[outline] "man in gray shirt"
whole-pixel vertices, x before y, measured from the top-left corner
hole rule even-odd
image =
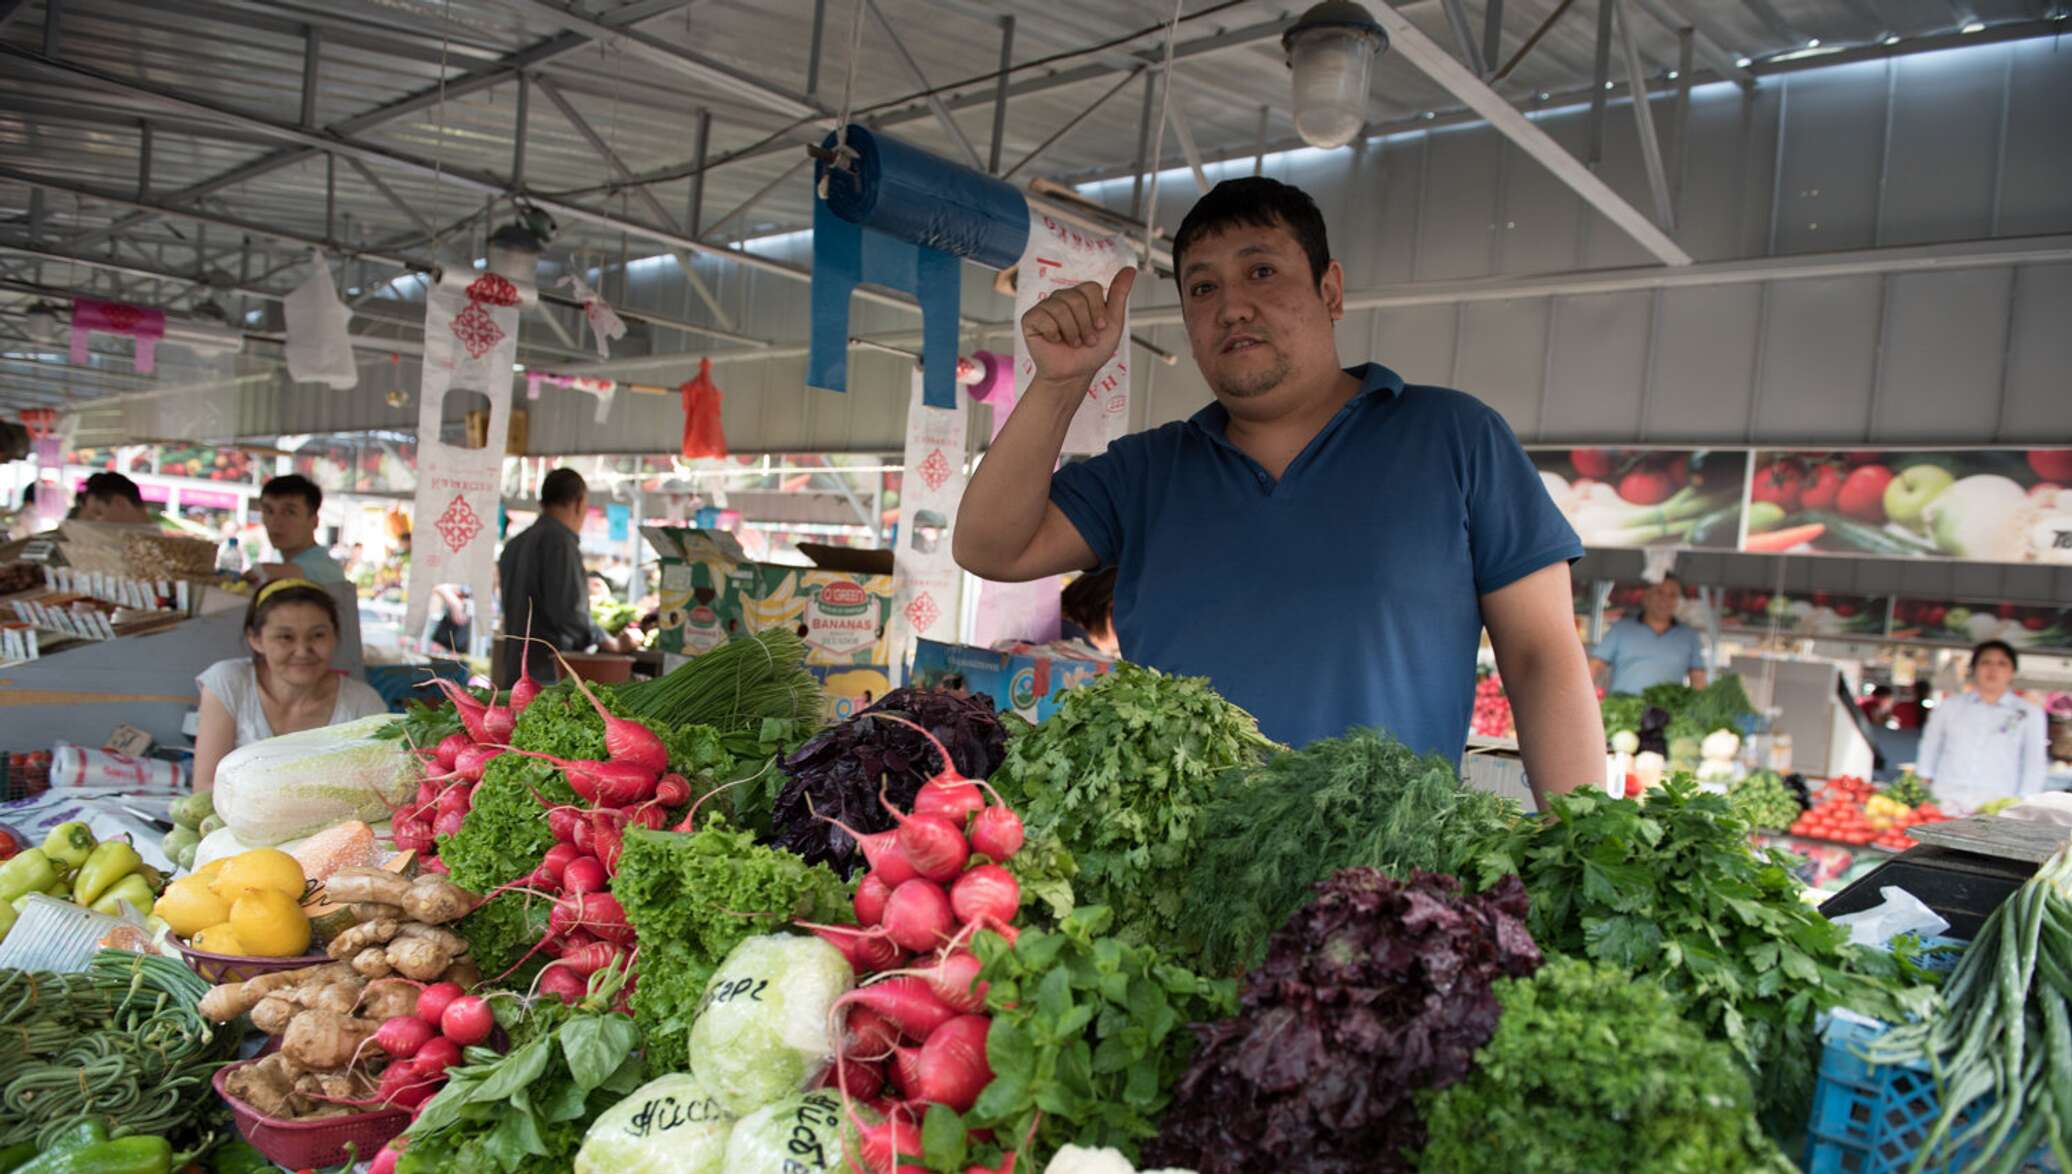
[[[587,584],[577,532],[587,512],[587,486],[580,473],[561,467],[546,475],[540,491],[541,516],[532,526],[507,541],[498,563],[504,617],[502,631],[509,638],[524,635],[529,617],[532,635],[563,651],[585,650],[593,646],[618,647],[591,619]],[[559,678],[558,664],[551,653],[537,642],[524,644],[525,663],[533,677],[549,683]],[[517,640],[502,640],[496,659],[498,685],[507,685],[518,677]]]

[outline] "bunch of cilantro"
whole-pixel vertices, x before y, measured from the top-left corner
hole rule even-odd
[[[1894,954],[1850,945],[1849,933],[1801,902],[1788,858],[1774,851],[1758,856],[1750,845],[1748,827],[1723,795],[1705,793],[1685,774],[1638,801],[1579,791],[1553,800],[1553,820],[1527,822],[1485,838],[1477,850],[1477,876],[1486,884],[1516,873],[1531,894],[1530,929],[1543,950],[1582,956],[1632,970],[1640,981],[1659,985],[1710,1038],[1726,1042],[1755,1079],[1759,1106],[1774,1137],[1788,1136],[1802,1123],[1814,1079],[1816,1013],[1842,1007],[1894,1023],[1928,1011],[1933,998],[1922,971]]]
[[[1235,783],[1226,772],[1258,763],[1275,745],[1260,732],[1252,716],[1215,693],[1205,678],[1170,677],[1148,668],[1123,663],[1088,684],[1065,691],[1055,715],[1009,742],[1005,761],[991,780],[1037,842],[1053,836],[1076,864],[1076,876],[1064,871],[1079,902],[1112,908],[1117,936],[1187,957],[1195,951],[1180,929],[1186,878],[1195,856],[1209,806],[1222,788]]]
[[[1530,978],[1500,980],[1493,985],[1502,1013],[1495,1034],[1475,1056],[1476,1071],[1441,1092],[1420,1094],[1428,1138],[1419,1162],[1423,1170],[1446,1173],[1495,1168],[1523,1172],[1640,1170],[1670,1174],[1747,1174],[1795,1169],[1757,1127],[1749,1078],[1729,1048],[1683,1018],[1673,997],[1617,967],[1556,956]]]
[[[1314,883],[1345,867],[1374,867],[1402,878],[1417,869],[1455,874],[1475,839],[1504,828],[1519,815],[1512,801],[1462,785],[1455,765],[1437,754],[1419,755],[1385,732],[1359,730],[1278,754],[1212,799],[1188,875],[1188,895],[1179,917],[1186,937],[1201,944],[1200,968],[1211,974],[1242,973],[1262,960],[1269,937],[1314,895]]]
[[[1234,1174],[1283,1168],[1321,1174],[1410,1170],[1424,1139],[1415,1093],[1448,1086],[1468,1074],[1474,1053],[1493,1036],[1500,1011],[1491,986],[1497,979],[1531,974],[1542,959],[1523,923],[1527,897],[1515,877],[1480,895],[1464,895],[1454,877],[1418,872],[1401,883],[1374,868],[1343,869],[1316,887],[1316,897],[1275,934],[1266,960],[1246,976],[1237,1017],[1196,1027],[1203,1047],[1179,1085],[1145,1164],[1187,1167],[1205,1174]]]
[[[629,828],[612,888],[639,940],[639,980],[631,1005],[650,1059],[659,1072],[688,1068],[687,1040],[691,1022],[709,978],[731,950],[743,940],[798,920],[831,923],[853,922],[847,886],[824,864],[809,865],[790,852],[757,844],[751,833],[730,829],[719,817],[700,814],[701,830],[685,834]]]
[[[552,997],[535,1000],[509,1026],[515,1046],[504,1056],[482,1048],[467,1048],[462,1065],[447,1069],[447,1083],[422,1107],[402,1138],[398,1174],[456,1171],[543,1174],[570,1169],[591,1122],[641,1085],[646,1069],[635,1023],[608,1008],[625,975],[613,970],[593,978],[591,995],[574,1008]]]
[[[438,854],[456,885],[478,894],[530,874],[554,842],[541,800],[554,804],[581,804],[557,767],[546,761],[506,752],[489,761],[461,830],[438,841]],[[603,759],[605,754],[602,720],[572,684],[564,682],[541,692],[519,717],[510,745],[566,759]],[[496,974],[517,961],[544,934],[549,901],[515,890],[486,903],[456,925],[485,974]],[[693,782],[693,791],[702,791],[735,765],[716,732],[705,726],[677,726],[646,720],[669,748],[671,768]],[[618,708],[607,690],[598,691],[607,708]]]

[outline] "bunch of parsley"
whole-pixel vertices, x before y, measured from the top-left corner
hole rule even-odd
[[[1483,884],[1517,873],[1531,895],[1530,930],[1543,950],[1582,956],[1633,970],[1640,981],[1659,984],[1711,1038],[1725,1041],[1755,1078],[1759,1104],[1774,1136],[1787,1136],[1801,1123],[1811,1094],[1817,1045],[1815,1014],[1841,1006],[1893,1023],[1928,1011],[1933,998],[1922,971],[1890,953],[1852,946],[1847,932],[1801,902],[1788,857],[1773,851],[1758,856],[1749,843],[1749,829],[1725,796],[1705,793],[1684,774],[1639,801],[1578,792],[1553,800],[1554,820],[1526,822],[1483,839],[1476,869]]]
[[[1254,765],[1276,745],[1260,733],[1253,717],[1215,693],[1205,678],[1174,677],[1124,662],[1091,683],[1065,691],[1053,717],[1009,742],[1005,761],[992,778],[1007,803],[1021,815],[1033,841],[1053,835],[1077,865],[1070,887],[1080,902],[1111,907],[1119,937],[1152,944],[1187,958],[1195,951],[1180,928],[1187,873],[1193,863],[1207,810],[1234,767]]]
[[[1750,1080],[1730,1049],[1680,1017],[1680,1007],[1669,994],[1617,967],[1556,956],[1530,978],[1499,980],[1493,987],[1503,1011],[1494,1036],[1476,1055],[1476,1069],[1466,1079],[1435,1093],[1420,1094],[1428,1138],[1419,1163],[1425,1171],[1450,1172],[1489,1168],[1499,1160],[1504,1169],[1524,1172],[1642,1170],[1667,1174],[1738,1174],[1795,1170],[1756,1125]]]

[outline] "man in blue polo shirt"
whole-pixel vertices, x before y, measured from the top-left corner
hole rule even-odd
[[[1297,746],[1362,725],[1387,729],[1414,749],[1458,757],[1468,731],[1479,632],[1487,626],[1513,707],[1528,775],[1541,797],[1602,780],[1604,740],[1583,649],[1574,631],[1568,564],[1583,550],[1501,416],[1462,392],[1408,384],[1379,363],[1342,369],[1333,326],[1343,316],[1344,274],[1330,256],[1321,214],[1306,193],[1267,178],[1222,182],[1182,221],[1173,253],[1192,354],[1217,400],[1189,420],[1120,439],[1105,454],[1052,473],[1071,417],[1120,339],[1124,306],[1137,274],[1126,268],[1105,292],[1094,282],[1051,294],[1021,322],[1036,373],[967,488],[953,540],[958,562],[985,579],[1020,581],[1109,564],[1118,568],[1113,617],[1124,657],[1171,672],[1207,676],[1224,695],[1256,714],[1266,734]]]
[[[1607,692],[1636,694],[1655,684],[1688,682],[1692,688],[1703,688],[1707,682],[1704,643],[1697,630],[1677,620],[1676,613],[1683,599],[1681,582],[1672,574],[1666,574],[1644,592],[1640,617],[1625,616],[1609,628],[1601,640],[1590,651],[1590,669],[1594,679],[1607,679]]]

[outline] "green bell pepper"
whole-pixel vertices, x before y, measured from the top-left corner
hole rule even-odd
[[[131,1136],[72,1149],[47,1152],[18,1169],[14,1174],[171,1174],[173,1150],[169,1141],[160,1137]]]
[[[37,1148],[34,1142],[23,1142],[0,1149],[0,1174],[9,1174],[37,1155]]]
[[[123,877],[103,893],[90,907],[95,912],[113,916],[121,916],[120,902],[126,901],[141,914],[148,914],[153,906],[155,898],[148,882],[141,874],[133,873]]]
[[[48,857],[60,867],[68,869],[77,868],[83,865],[98,844],[86,822],[70,821],[58,825],[51,830],[41,847]]]
[[[54,1139],[44,1154],[65,1153],[110,1141],[110,1127],[106,1118],[96,1116],[82,1119],[71,1128]]]
[[[209,1174],[270,1174],[277,1169],[274,1163],[249,1143],[242,1140],[233,1140],[217,1147],[209,1157]]]
[[[21,852],[0,866],[0,901],[11,901],[22,895],[45,890],[57,879],[57,870],[46,853],[39,848],[30,848]]]
[[[79,903],[90,906],[121,879],[137,872],[143,863],[141,857],[126,840],[110,840],[97,846],[80,867],[74,883],[73,896]]]

